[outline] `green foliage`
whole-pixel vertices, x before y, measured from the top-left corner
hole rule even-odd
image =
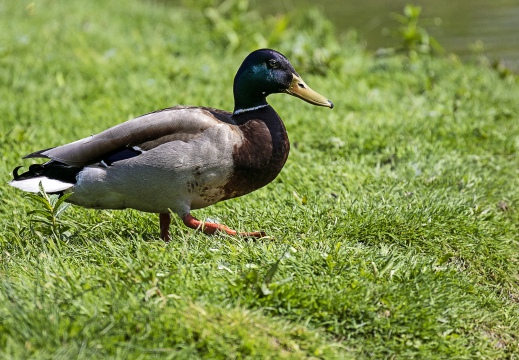
[[[175,218],[171,227],[173,239],[168,245],[158,239],[158,216],[134,211],[97,211],[70,206],[65,212],[59,198],[37,196],[32,200],[8,185],[0,186],[0,359],[109,359],[204,358],[371,359],[375,358],[460,359],[516,358],[519,353],[519,244],[519,156],[519,87],[488,67],[461,64],[455,59],[395,56],[376,59],[351,42],[339,42],[317,12],[299,12],[263,19],[249,7],[249,12],[231,16],[247,18],[254,30],[290,58],[309,85],[335,102],[334,110],[313,107],[287,95],[272,95],[268,100],[284,120],[293,146],[287,164],[278,178],[262,190],[195,212],[199,218],[218,218],[222,223],[242,231],[265,230],[272,238],[254,241],[221,235],[209,237],[186,228]],[[0,36],[0,169],[6,183],[14,166],[31,164],[20,157],[37,150],[75,140],[144,113],[180,103],[232,109],[232,79],[241,60],[256,43],[247,36],[231,51],[226,34],[217,35],[208,19],[192,4],[184,9],[161,3],[56,0],[28,4],[9,0],[0,6],[5,19]],[[307,73],[327,61],[313,60],[318,47],[332,50],[330,71]],[[278,31],[271,27],[280,20]]]
[[[249,0],[212,0],[202,5],[201,9],[207,21],[215,42],[215,46],[227,48],[232,54],[244,43],[249,46],[255,47],[256,43],[265,41],[261,33],[256,33],[257,28],[253,25],[262,21],[258,14],[249,10],[251,5]]]
[[[286,251],[282,256],[269,267],[264,275],[260,275],[260,271],[257,265],[253,264],[248,264],[248,269],[243,275],[239,282],[231,282],[232,286],[231,288],[237,294],[243,291],[246,291],[250,289],[256,291],[258,297],[264,297],[272,294],[271,286],[278,286],[288,281],[286,279],[280,282],[273,283],[274,275],[278,272],[280,263],[285,256],[290,255]]]
[[[284,48],[284,53],[304,72],[323,74],[330,69],[335,70],[342,64],[340,53],[340,46],[335,37],[334,30],[331,22],[315,9],[279,15],[274,17],[263,17],[257,12],[249,10],[253,7],[254,0],[212,0],[199,3],[192,3],[203,13],[211,35],[211,47],[224,48],[232,55],[239,49],[253,50],[259,48]]]
[[[508,67],[501,61],[496,60],[491,63],[491,68],[495,70],[498,74],[501,79],[516,81],[516,76],[512,70]]]
[[[289,44],[287,54],[293,63],[297,65],[300,71],[322,75],[326,74],[328,70],[337,71],[343,64],[343,53],[347,48],[346,44],[342,44],[345,49],[341,50],[341,44],[338,42],[331,22],[315,9],[303,11],[291,15],[287,15],[286,28],[277,26],[278,34],[272,34],[267,45],[277,48],[282,48]]]
[[[394,33],[394,36],[401,41],[401,47],[399,50],[407,53],[409,57],[413,58],[420,54],[432,54],[435,52],[443,54],[444,50],[436,39],[430,36],[427,30],[419,25],[421,12],[421,7],[408,4],[403,8],[403,14],[392,13],[395,20],[401,24]]]
[[[61,217],[62,213],[68,208],[70,204],[66,203],[66,199],[72,195],[71,193],[60,196],[54,195],[49,197],[40,184],[40,190],[38,194],[26,194],[27,197],[33,200],[34,204],[37,208],[28,212],[27,215],[31,216],[30,222],[32,223],[31,229],[35,235],[53,236],[57,239],[62,239],[67,237],[71,233],[68,231],[72,228],[72,223],[68,221],[63,221]]]

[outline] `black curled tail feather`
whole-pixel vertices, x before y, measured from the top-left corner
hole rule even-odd
[[[17,166],[13,171],[13,180],[16,181],[34,178],[40,176],[44,176],[50,179],[53,179],[72,184],[75,184],[78,173],[82,170],[82,167],[72,166],[56,161],[51,161],[44,164],[34,164],[30,165],[28,171],[18,174],[19,170],[23,166]]]
[[[29,170],[20,174],[18,174],[19,169],[23,167],[24,166],[17,166],[13,171],[13,180],[16,180],[15,181],[28,179],[43,175],[43,165],[39,164],[34,164],[29,166]]]
[[[17,166],[13,171],[13,180],[21,180],[20,177],[22,177],[18,174],[18,170],[24,166]]]

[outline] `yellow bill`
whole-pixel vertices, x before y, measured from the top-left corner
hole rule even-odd
[[[299,98],[305,101],[314,105],[328,107],[333,109],[333,103],[325,97],[310,88],[300,77],[293,73],[293,78],[289,88],[285,91],[289,94]]]

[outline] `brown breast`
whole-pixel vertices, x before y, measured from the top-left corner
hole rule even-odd
[[[274,180],[284,166],[288,156],[290,147],[286,130],[281,120],[272,107],[268,106],[259,110],[243,113],[233,117],[243,134],[244,139],[242,143],[234,147],[233,156],[234,166],[231,178],[225,187],[225,195],[224,200],[244,195],[262,187]]]

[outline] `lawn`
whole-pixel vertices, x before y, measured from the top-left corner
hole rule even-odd
[[[0,33],[0,174],[0,357],[4,359],[309,358],[338,359],[406,358],[471,359],[519,358],[519,87],[516,77],[481,60],[465,64],[454,56],[435,57],[403,53],[380,57],[365,52],[354,35],[337,36],[329,22],[313,9],[272,17],[255,12],[247,1],[184,1],[182,7],[159,1],[46,0],[30,2],[7,0],[0,5],[3,29]],[[207,236],[186,228],[179,219],[173,219],[171,243],[159,240],[157,215],[132,211],[98,211],[57,204],[55,198],[36,200],[7,185],[14,167],[33,163],[20,158],[34,151],[76,140],[144,113],[178,104],[201,105],[232,110],[232,78],[245,55],[258,47],[272,47],[287,55],[307,83],[334,102],[335,109],[316,108],[286,95],[274,95],[268,98],[285,122],[293,148],[283,172],[273,183],[254,193],[194,212],[197,217],[216,220],[239,230],[265,230],[270,237],[256,241],[222,235]]]

